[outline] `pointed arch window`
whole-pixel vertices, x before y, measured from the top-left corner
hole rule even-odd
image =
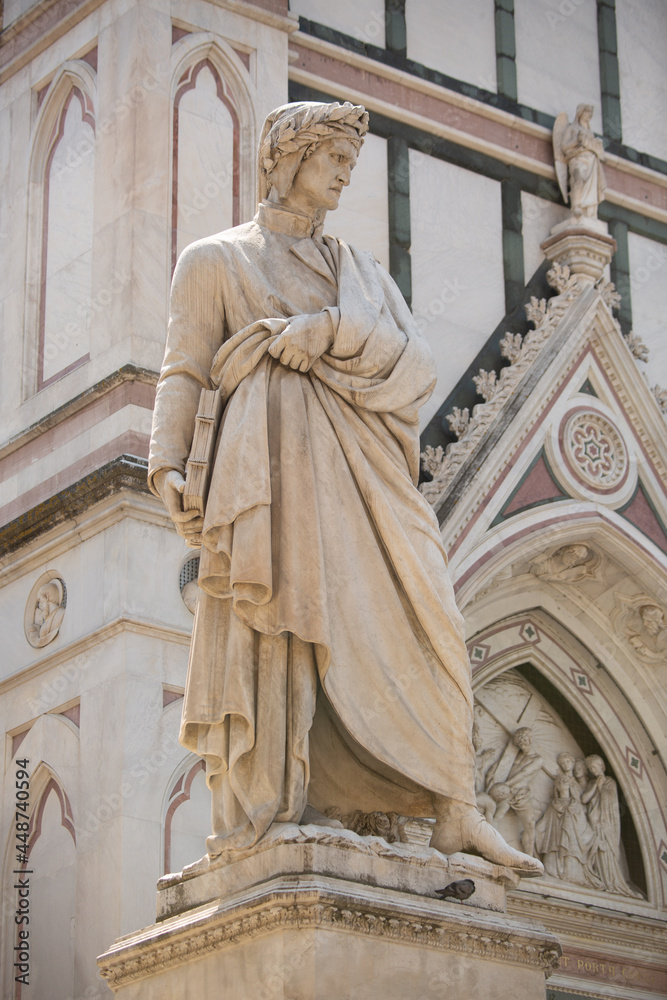
[[[52,129],[44,175],[39,296],[38,389],[44,388],[87,361],[90,356],[90,309],[92,277],[94,155],[95,122],[92,101],[81,88],[72,85]]]
[[[14,1000],[20,1000],[27,995],[74,996],[74,945],[72,930],[76,909],[76,839],[71,805],[65,790],[50,776],[34,808],[28,833],[27,863],[14,865],[14,884],[18,886],[21,879],[28,884],[27,905],[20,902],[20,888],[15,890],[17,894],[16,908],[20,912],[22,904],[28,907],[30,942],[30,988],[23,992],[21,982],[14,981]],[[10,945],[19,947],[22,924],[14,926],[15,938]],[[58,920],[52,918],[57,912]]]
[[[207,787],[204,761],[200,759],[193,762],[193,758],[189,756],[181,773],[169,791],[164,823],[164,874],[178,870],[198,856],[210,828],[210,794]]]
[[[172,216],[171,257],[172,272],[182,248],[196,240],[239,224],[240,218],[240,131],[238,111],[232,94],[211,59],[203,58],[181,75],[175,95],[173,113]]]

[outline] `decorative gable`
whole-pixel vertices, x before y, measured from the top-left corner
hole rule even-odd
[[[667,452],[663,416],[657,400],[635,365],[642,347],[624,336],[612,314],[621,299],[602,274],[613,248],[608,236],[580,231],[550,238],[543,247],[558,256],[547,278],[558,294],[547,301],[532,299],[526,310],[535,329],[525,336],[507,334],[501,348],[510,365],[497,372],[480,371],[475,381],[483,402],[470,411],[455,409],[448,419],[459,440],[445,449],[428,447],[421,458],[432,479],[420,487],[438,514],[455,572],[481,544],[488,550],[564,520],[602,519],[660,560],[667,551]]]

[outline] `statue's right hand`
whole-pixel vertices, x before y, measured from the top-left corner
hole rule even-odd
[[[185,481],[181,473],[175,470],[164,470],[157,473],[154,478],[155,485],[179,534],[187,541],[196,541],[195,536],[200,536],[203,528],[203,519],[196,510],[183,511],[182,497],[185,486]]]

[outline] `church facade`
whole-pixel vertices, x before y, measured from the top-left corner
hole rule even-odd
[[[4,0],[0,38],[0,200],[2,268],[0,571],[3,655],[0,676],[0,719],[5,738],[0,827],[2,850],[2,997],[110,997],[94,961],[114,940],[154,921],[156,880],[202,856],[210,806],[201,761],[177,743],[199,563],[145,483],[152,408],[164,345],[171,274],[180,251],[192,241],[251,219],[255,212],[257,139],[266,113],[289,100],[348,100],[370,111],[370,132],[328,232],[372,253],[396,281],[433,351],[439,374],[435,393],[423,409],[421,489],[438,515],[467,635],[475,694],[478,806],[511,843],[542,858],[547,874],[509,893],[509,912],[557,933],[564,955],[545,987],[550,1000],[584,996],[651,1000],[666,995],[664,922],[667,905],[667,356],[662,342],[667,303],[667,75],[663,57],[667,18],[661,0],[340,0],[173,0],[171,5],[133,0]],[[594,226],[572,226],[554,162],[553,131],[562,111],[571,123],[581,104],[593,106],[590,129],[603,143],[605,188]],[[409,820],[384,832],[425,844],[429,824]]]

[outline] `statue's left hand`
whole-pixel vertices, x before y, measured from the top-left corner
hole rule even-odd
[[[332,346],[334,335],[333,324],[329,312],[324,311],[316,314],[299,315],[292,318],[283,333],[279,335],[269,349],[270,355],[286,366],[302,372],[309,371],[313,363]]]
[[[185,480],[179,471],[171,470],[160,470],[155,476],[155,485],[179,534],[187,541],[201,541],[200,537],[203,526],[203,519],[195,510],[183,511],[182,497],[185,486]]]

